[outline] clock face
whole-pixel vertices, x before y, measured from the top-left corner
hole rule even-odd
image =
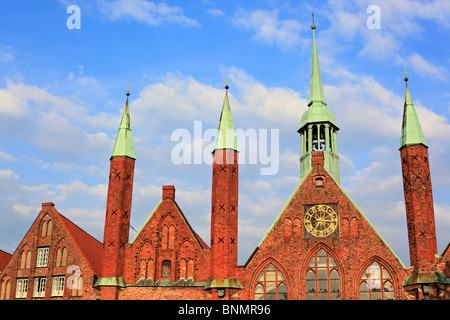
[[[314,205],[305,212],[304,217],[304,225],[307,232],[311,235],[315,237],[326,237],[331,235],[336,229],[338,225],[338,214],[330,206],[326,205]]]

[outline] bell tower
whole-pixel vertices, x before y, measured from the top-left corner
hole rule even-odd
[[[100,288],[100,298],[103,300],[114,300],[118,299],[119,288],[126,286],[124,277],[125,257],[125,248],[128,243],[129,237],[130,220],[135,162],[135,155],[131,129],[130,116],[128,102],[129,92],[128,90],[125,108],[117,135],[114,148],[110,160],[110,168],[105,221],[103,248],[103,260],[101,277],[97,281],[95,286]]]
[[[321,152],[324,162],[323,167],[337,183],[340,184],[340,176],[339,159],[337,147],[337,131],[339,130],[333,112],[326,107],[327,104],[324,96],[315,38],[315,32],[316,26],[314,24],[311,26],[313,35],[312,56],[311,71],[310,88],[308,108],[302,116],[299,131],[301,141],[300,174],[301,181],[308,175],[312,168],[312,162],[316,157],[311,156],[313,152]]]
[[[228,80],[226,80],[227,84],[225,87],[226,91],[213,151],[212,195],[211,210],[211,274],[205,287],[206,290],[212,290],[213,299],[230,299],[233,293],[231,289],[243,289],[236,276],[238,241],[238,182],[239,178],[238,151],[237,141],[228,98]]]

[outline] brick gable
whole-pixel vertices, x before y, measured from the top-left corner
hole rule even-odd
[[[393,279],[397,299],[404,297],[401,283],[406,275],[404,267],[396,255],[382,238],[364,215],[342,189],[323,168],[323,162],[315,161],[312,171],[297,187],[268,232],[240,272],[239,279],[245,282],[246,291],[239,298],[252,299],[256,278],[263,268],[270,262],[283,272],[288,284],[289,299],[305,299],[305,280],[307,267],[311,259],[320,249],[324,249],[336,262],[341,281],[341,299],[358,299],[359,280],[363,272],[373,261],[377,261],[385,267],[391,275]],[[328,237],[319,238],[309,235],[304,226],[304,220],[305,210],[314,204],[326,204],[334,208],[339,217],[339,224],[335,231]],[[316,187],[316,179],[322,179],[320,185]]]

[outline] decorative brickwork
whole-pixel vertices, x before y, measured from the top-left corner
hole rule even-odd
[[[406,146],[400,150],[403,178],[404,191],[410,252],[411,265],[421,271],[435,270],[435,257],[437,249],[434,213],[428,154],[427,147],[420,145]]]
[[[104,253],[101,278],[98,284],[101,288],[101,299],[117,299],[117,293],[114,292],[115,282],[119,287],[120,281],[118,278],[122,278],[124,274],[125,262],[125,248],[128,243],[131,211],[134,170],[135,159],[125,157],[112,157],[110,163],[110,169],[105,223],[103,247]]]

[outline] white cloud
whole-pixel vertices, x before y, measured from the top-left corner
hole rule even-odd
[[[154,26],[158,26],[167,22],[188,26],[193,26],[197,27],[201,25],[195,20],[189,18],[184,15],[183,11],[180,7],[170,6],[162,2],[158,3],[144,0],[123,0],[109,1],[99,0],[100,11],[112,21],[118,20],[126,17]]]
[[[257,10],[250,12],[243,9],[239,9],[235,11],[233,23],[237,26],[253,31],[255,34],[254,38],[260,41],[279,46],[284,49],[288,49],[300,43],[302,39],[298,36],[301,29],[300,23],[296,20],[281,20],[278,18],[279,12],[276,10],[273,11]]]
[[[448,76],[448,70],[443,67],[438,66],[426,60],[420,55],[416,53],[409,56],[406,60],[409,66],[415,70],[419,75],[441,81],[445,81]]]
[[[18,159],[12,155],[2,151],[0,151],[0,159],[3,159],[9,161],[15,161]]]
[[[209,9],[208,8],[207,13],[210,15],[214,17],[224,16],[225,15],[223,11],[218,9]]]

